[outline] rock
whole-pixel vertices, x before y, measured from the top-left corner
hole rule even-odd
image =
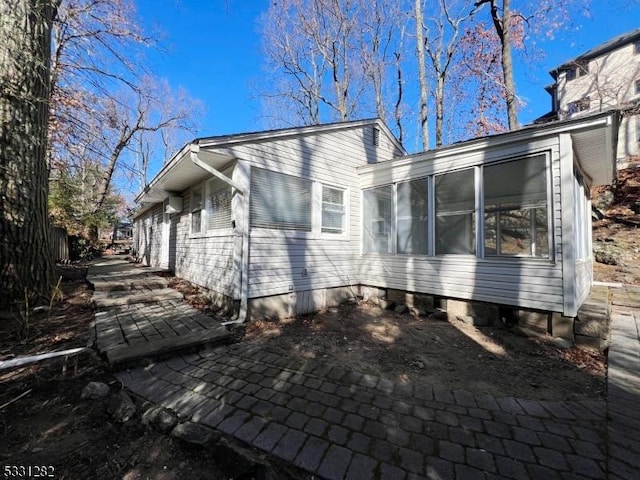
[[[409,310],[411,314],[412,315],[418,317],[423,317],[427,316],[427,311],[425,308],[421,307],[411,307]]]
[[[81,399],[97,399],[106,397],[110,391],[109,387],[105,383],[99,382],[89,382],[84,388],[81,394]]]
[[[131,419],[135,415],[136,409],[135,405],[127,393],[122,391],[111,400],[108,407],[108,411],[116,422],[120,423],[124,423]]]
[[[552,344],[558,348],[563,349],[568,349],[573,347],[573,342],[567,339],[566,339],[559,337],[554,337],[552,340]]]
[[[142,417],[142,423],[163,433],[167,432],[174,428],[178,422],[178,418],[176,414],[170,410],[157,406],[153,406],[146,410]]]
[[[435,320],[447,321],[448,320],[448,316],[447,312],[440,310],[436,310],[428,316],[430,317],[428,318]]]
[[[182,440],[189,443],[200,445],[204,445],[212,441],[217,440],[212,430],[204,426],[191,422],[185,422],[176,425],[171,432],[171,436]]]
[[[593,249],[594,257],[597,262],[608,265],[618,265],[621,259],[620,255],[613,247],[607,246],[600,244],[594,244]]]
[[[390,308],[391,308],[392,304],[393,303],[391,303],[385,299],[379,299],[378,305],[381,309],[386,310]]]
[[[612,191],[607,189],[598,195],[594,196],[593,202],[596,207],[601,210],[605,210],[609,208],[612,204],[614,200],[614,195]]]
[[[407,305],[402,304],[395,307],[394,311],[398,314],[404,314],[408,312],[409,310],[407,306]]]

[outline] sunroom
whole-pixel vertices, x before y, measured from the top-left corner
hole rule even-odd
[[[358,169],[362,194],[362,236],[359,275],[361,284],[457,299],[559,313],[573,318],[589,291],[592,282],[591,225],[589,187],[610,183],[614,177],[615,157],[616,115],[607,113],[580,120],[530,127],[517,131],[467,142]]]

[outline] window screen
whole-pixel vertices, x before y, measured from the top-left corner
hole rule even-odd
[[[538,155],[533,157],[486,167],[484,169],[485,238],[485,255],[510,255],[549,257],[548,234],[546,155]]]
[[[258,168],[252,168],[251,181],[250,222],[251,227],[287,230],[312,231],[311,211],[312,181]]]
[[[230,186],[218,178],[214,178],[207,182],[207,192],[205,208],[206,210],[206,221],[208,230],[217,229],[226,229],[231,228],[231,203],[232,195]]]
[[[428,235],[427,227],[428,211],[428,180],[426,178],[397,184],[397,253],[404,254],[428,254],[428,245],[427,241]]]
[[[325,186],[323,184],[322,189],[322,225],[321,230],[325,233],[343,233],[344,229],[345,208],[344,201],[344,190]]]
[[[475,254],[475,193],[474,170],[470,169],[442,175],[435,176],[436,248],[436,254]]]
[[[364,253],[393,253],[392,236],[392,186],[385,186],[369,190],[363,191],[363,225],[364,229],[363,248]]]

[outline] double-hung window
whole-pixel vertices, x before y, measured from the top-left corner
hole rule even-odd
[[[322,185],[322,220],[321,229],[322,233],[341,234],[345,231],[345,191],[342,189]]]
[[[193,188],[191,192],[191,203],[190,207],[191,213],[191,233],[194,234],[200,233],[202,229],[202,205],[203,201],[202,196],[202,185]]]
[[[252,228],[262,228],[282,230],[292,230],[308,232],[312,232],[312,182],[309,180],[259,168],[253,168],[251,178],[250,224]]]
[[[484,228],[485,255],[490,256],[496,255],[513,256],[549,257],[549,234],[547,212],[547,164],[546,155],[542,154],[504,163],[484,167],[484,205],[485,209]]]

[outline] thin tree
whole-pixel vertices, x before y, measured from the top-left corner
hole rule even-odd
[[[4,0],[0,5],[0,139],[0,305],[23,300],[31,304],[40,298],[48,296],[53,285],[54,268],[49,238],[49,225],[47,212],[48,172],[46,159],[48,114],[50,90],[50,61],[51,27],[58,3],[48,0]]]
[[[427,79],[425,56],[424,19],[422,5],[422,0],[415,0],[414,11],[416,26],[416,52],[418,60],[419,96],[419,116],[420,128],[423,150],[428,150],[430,146],[429,140],[428,109],[429,85]]]

